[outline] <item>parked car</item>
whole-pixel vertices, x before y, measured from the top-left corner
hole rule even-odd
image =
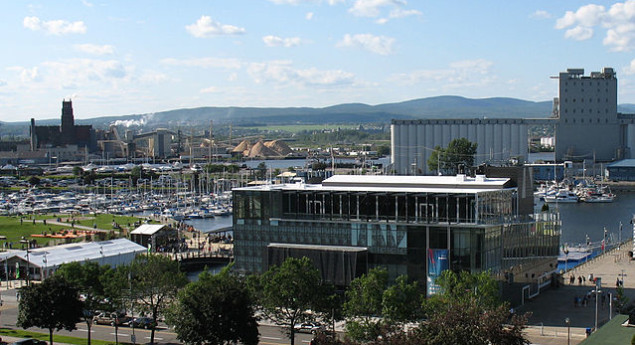
[[[26,339],[19,340],[11,344],[12,345],[47,345],[47,342],[36,339],[30,338]]]
[[[93,324],[99,324],[115,326],[115,325],[120,326],[129,322],[131,318],[123,313],[109,312],[98,312],[93,318]]]
[[[140,328],[151,329],[156,328],[157,324],[152,318],[148,317],[136,317],[127,324],[131,327]]]
[[[324,329],[324,328],[320,323],[314,322],[307,322],[305,323],[301,323],[294,325],[294,328],[295,332],[304,333],[310,333],[315,334],[319,331]]]

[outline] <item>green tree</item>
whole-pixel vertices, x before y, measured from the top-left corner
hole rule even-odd
[[[419,325],[420,335],[426,344],[443,345],[448,344],[487,344],[498,345],[509,344],[514,345],[529,344],[522,334],[527,322],[527,314],[510,316],[508,304],[500,302],[499,297],[498,282],[492,278],[488,272],[473,274],[466,272],[456,273],[446,269],[436,281],[441,286],[441,292],[428,298],[424,303],[427,316],[427,323]]]
[[[259,165],[255,168],[256,172],[256,177],[258,180],[262,180],[265,179],[267,172],[267,167],[265,162],[262,162],[258,164]]]
[[[183,287],[187,284],[187,277],[179,270],[178,263],[165,256],[151,254],[138,256],[134,259],[129,268],[129,272],[131,281],[130,286],[133,295],[140,304],[141,310],[148,313],[156,324],[158,316],[164,313],[168,306],[175,298],[179,289]],[[151,333],[150,344],[154,344],[155,329],[152,328]],[[118,282],[126,282],[121,277],[125,270],[121,269]],[[127,287],[123,285],[119,290],[123,290]]]
[[[74,262],[61,265],[54,274],[63,278],[70,284],[76,288],[83,297],[83,319],[86,323],[88,331],[87,336],[88,344],[91,345],[91,330],[93,318],[96,310],[102,309],[106,309],[103,302],[106,297],[106,294],[102,278],[108,277],[107,271],[111,270],[109,266],[101,266],[95,262],[87,262],[85,263]]]
[[[49,330],[49,334],[50,344],[53,345],[53,330],[59,330],[64,329],[70,331],[76,329],[76,324],[81,321],[83,313],[83,304],[79,299],[79,294],[78,290],[61,276],[53,276],[45,280],[40,284],[34,284],[20,289],[20,298],[18,315],[16,325],[25,329],[31,327],[37,327]]]
[[[398,325],[409,322],[417,321],[422,316],[421,303],[420,303],[422,296],[417,282],[408,283],[408,278],[405,274],[396,278],[395,284],[388,287],[384,292],[382,298],[382,313],[385,319],[391,323]]]
[[[31,176],[28,180],[29,184],[32,186],[36,186],[40,184],[40,178],[36,176]]]
[[[435,171],[439,171],[445,174],[456,174],[459,170],[459,166],[463,166],[465,169],[469,169],[474,165],[476,150],[477,152],[477,143],[473,143],[465,138],[460,138],[451,140],[447,148],[444,149],[439,146],[436,146],[427,162],[429,170]]]
[[[346,301],[343,306],[343,311],[346,318],[346,330],[348,335],[353,339],[359,341],[370,341],[376,339],[380,333],[381,321],[377,317],[381,315],[383,308],[383,296],[388,284],[388,277],[387,270],[383,268],[374,268],[367,273],[353,280],[346,292]]]
[[[198,281],[187,285],[184,289],[180,291],[176,301],[168,311],[166,318],[167,323],[173,325],[178,339],[184,343],[198,345],[231,343],[254,344],[258,344],[259,338],[257,321],[255,316],[254,301],[252,295],[243,280],[230,273],[230,265],[215,276],[205,271],[200,275]]]
[[[333,287],[323,283],[319,271],[308,258],[304,257],[300,259],[294,258],[287,258],[280,266],[274,266],[261,275],[256,288],[260,290],[259,299],[263,315],[278,325],[283,327],[290,337],[291,345],[294,344],[295,333],[294,324],[314,318],[317,312],[318,317],[323,318],[331,312],[329,302],[333,294]]]
[[[441,158],[443,155],[444,149],[440,146],[435,146],[435,147],[427,161],[428,167],[430,171],[438,172],[440,175],[441,171],[441,166],[440,162]]]

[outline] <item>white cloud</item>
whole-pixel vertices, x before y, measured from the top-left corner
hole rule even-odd
[[[89,2],[85,0],[83,0],[81,1],[84,6],[89,7],[93,7],[94,5],[94,4]]]
[[[251,63],[247,70],[248,74],[253,78],[256,83],[263,83],[272,82],[284,85],[296,85],[305,86],[309,85],[324,86],[329,86],[345,84],[352,84],[354,81],[354,74],[340,70],[319,70],[315,68],[303,69],[294,69],[290,61],[274,61],[264,63]]]
[[[33,31],[39,31],[41,30],[48,34],[56,35],[75,34],[85,34],[87,29],[85,25],[82,21],[71,22],[60,20],[42,21],[37,17],[31,16],[33,17],[25,17],[23,21],[23,25],[24,27]]]
[[[377,17],[381,15],[381,9],[384,7],[398,7],[406,5],[406,1],[398,0],[356,0],[352,7],[349,10],[349,12],[356,16],[365,17]]]
[[[624,71],[626,75],[631,75],[635,74],[635,59],[633,59],[632,61],[631,59],[630,65],[624,68]]]
[[[318,0],[269,0],[269,1],[279,5],[294,5],[309,4],[313,4],[320,3],[324,2],[330,5],[334,5],[340,3],[345,2],[345,0],[324,0],[326,1]]]
[[[0,87],[3,86],[7,85],[7,82],[3,80],[0,80]]]
[[[202,38],[206,38],[214,36],[223,35],[235,35],[244,34],[246,30],[242,28],[232,25],[222,24],[213,20],[208,16],[201,16],[195,23],[190,25],[186,26],[186,30],[195,37]]]
[[[180,59],[168,58],[161,60],[161,63],[168,65],[188,67],[215,68],[236,69],[240,68],[242,64],[239,60],[235,59],[229,59],[208,57],[206,58]]]
[[[305,17],[308,20],[312,20],[314,16],[314,13],[312,12],[308,12]]]
[[[496,80],[496,76],[491,73],[492,62],[484,59],[477,59],[473,60],[468,60],[456,61],[449,64],[448,68],[432,70],[417,70],[406,73],[398,74],[391,76],[388,80],[401,84],[412,85],[416,84],[431,83],[440,89],[447,90],[459,89],[463,87],[477,87],[490,84]]]
[[[371,34],[358,34],[354,35],[346,34],[343,38],[337,45],[339,47],[359,47],[377,54],[384,55],[388,55],[392,53],[393,49],[392,47],[396,39],[390,37],[382,36],[375,36]]]
[[[593,35],[593,31],[591,28],[582,26],[577,26],[571,29],[570,29],[565,32],[565,38],[569,38],[580,41],[590,39]]]
[[[73,46],[75,50],[86,53],[94,55],[109,55],[114,54],[114,46],[110,45],[105,45],[85,44],[77,44]]]
[[[200,90],[200,93],[216,93],[220,92],[220,89],[216,87],[212,86],[211,87],[205,88]]]
[[[12,67],[8,67],[7,70],[17,72],[19,76],[21,81],[24,83],[28,83],[41,80],[41,76],[39,72],[39,70],[37,66],[36,67],[28,68],[19,66],[16,66]]]
[[[603,40],[603,44],[610,47],[612,51],[629,51],[635,48],[635,0],[628,0],[622,3],[615,3],[608,10],[603,6],[595,5],[591,4],[580,7],[577,11],[567,11],[564,16],[558,19],[555,26],[556,29],[567,29],[565,32],[565,38],[580,40],[592,38],[594,29],[606,29],[606,34]]]
[[[548,12],[543,10],[537,10],[531,14],[530,15],[529,17],[531,18],[540,19],[549,19],[553,16]]]
[[[300,38],[298,37],[283,38],[277,36],[269,35],[263,37],[263,41],[267,46],[272,47],[291,47],[300,45],[302,42]]]

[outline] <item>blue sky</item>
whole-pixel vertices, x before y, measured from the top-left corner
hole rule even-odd
[[[606,66],[615,68],[618,76],[618,103],[635,103],[635,0],[623,2],[540,1],[306,0],[264,0],[110,1],[98,0],[14,1],[4,0],[0,13],[0,41],[3,47],[0,57],[0,121],[18,121],[60,117],[62,99],[72,98],[76,118],[147,113],[165,110],[203,106],[320,107],[344,103],[380,104],[441,95],[456,95],[473,98],[508,97],[539,101],[550,100],[557,95],[557,81],[549,78],[568,68],[584,68],[587,75]]]

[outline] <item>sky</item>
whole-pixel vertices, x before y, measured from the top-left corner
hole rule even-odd
[[[177,1],[155,0],[75,0],[41,1],[0,0],[0,43],[0,121],[19,121],[60,118],[63,99],[72,99],[76,119],[116,115],[143,114],[167,110],[208,106],[266,107],[322,107],[345,103],[383,104],[443,95],[456,95],[471,98],[510,97],[534,101],[548,101],[557,96],[557,80],[549,78],[568,68],[585,68],[585,76],[604,67],[614,67],[618,78],[618,103],[635,103],[635,0],[620,2],[555,1],[551,0],[512,1],[342,0],[197,0]]]

